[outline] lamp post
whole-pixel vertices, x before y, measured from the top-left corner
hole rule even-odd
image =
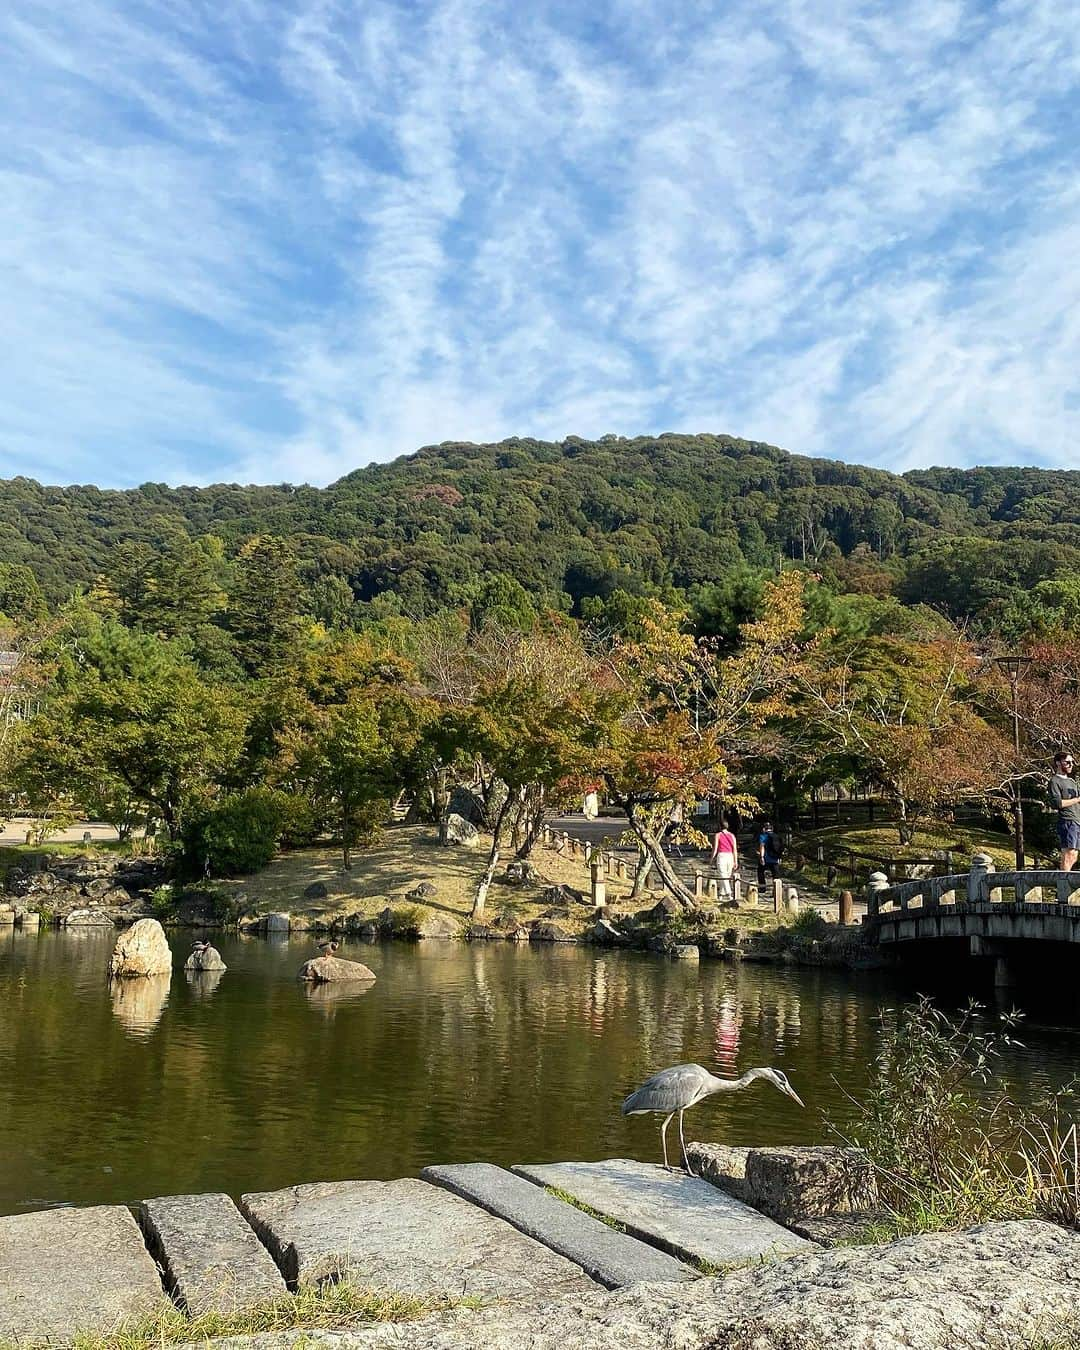
[[[1017,772],[1020,767],[1020,726],[1018,696],[1018,681],[1033,658],[1018,654],[1005,654],[994,659],[996,663],[1009,680],[1011,686],[1014,741]],[[1014,830],[1016,865],[1018,871],[1024,869],[1025,861],[1024,838],[1020,778],[1015,778],[1013,787]]]

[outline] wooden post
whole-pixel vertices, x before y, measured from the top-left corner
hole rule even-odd
[[[595,908],[600,909],[606,905],[606,885],[601,862],[592,862],[591,867],[591,885],[592,901]]]
[[[695,875],[694,894],[696,900],[702,900],[704,893],[704,881],[703,874],[699,871],[695,869]]]
[[[785,897],[785,907],[788,912],[792,914],[797,914],[799,910],[799,895],[797,889],[792,886],[787,889]]]
[[[716,878],[711,878],[707,884],[707,893],[709,900],[714,902],[718,900],[718,883]]]
[[[783,880],[780,878],[773,878],[773,902],[774,914],[778,915],[783,912],[784,904],[784,899]]]
[[[851,925],[853,922],[853,896],[851,890],[845,890],[841,892],[839,899],[839,923],[842,925]]]
[[[627,869],[625,861],[622,857],[617,857],[615,861],[615,874],[618,879],[625,879],[627,875]]]
[[[585,841],[583,849],[584,859],[587,864],[591,865],[592,860],[593,846],[591,841]]]
[[[542,841],[544,846],[550,848],[552,843],[552,829],[548,826],[544,826],[542,832]]]
[[[747,883],[746,892],[746,905],[750,908],[757,908],[759,901],[759,896],[758,887],[756,882]]]

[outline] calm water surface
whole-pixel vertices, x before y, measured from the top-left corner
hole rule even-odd
[[[805,1112],[767,1086],[704,1103],[688,1116],[688,1136],[737,1143],[821,1142],[823,1110],[842,1115],[844,1093],[863,1089],[877,1044],[876,1013],[910,994],[890,977],[709,962],[694,967],[634,953],[456,943],[358,945],[341,953],[366,962],[379,977],[373,986],[304,988],[294,978],[312,943],[220,936],[214,939],[230,969],[220,980],[183,974],[188,936],[175,939],[176,969],[171,979],[126,982],[111,991],[103,976],[115,934],[12,933],[0,935],[0,1214],[57,1204],[132,1202],[155,1195],[216,1189],[236,1194],[310,1180],[403,1177],[432,1162],[487,1160],[500,1164],[623,1156],[659,1160],[656,1124],[651,1117],[621,1118],[620,1099],[658,1067],[693,1059],[725,1075],[762,1063],[784,1068],[809,1107]],[[1026,1086],[1057,1084],[1080,1070],[1080,1030],[1075,1026],[1029,1026],[1007,1069]]]

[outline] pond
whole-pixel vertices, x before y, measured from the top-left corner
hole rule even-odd
[[[313,943],[219,935],[215,940],[230,969],[220,980],[184,976],[188,934],[173,937],[176,968],[170,981],[132,981],[111,990],[103,975],[115,936],[111,931],[29,934],[7,929],[0,942],[0,1214],[60,1204],[119,1203],[170,1193],[269,1189],[309,1180],[407,1177],[428,1163],[485,1160],[501,1164],[625,1156],[660,1161],[656,1119],[620,1117],[620,1100],[657,1068],[692,1059],[725,1076],[762,1064],[783,1068],[809,1107],[805,1112],[767,1085],[703,1103],[687,1115],[687,1137],[753,1145],[825,1140],[822,1111],[843,1114],[845,1093],[862,1091],[877,1045],[876,1013],[909,994],[892,977],[787,967],[676,963],[644,954],[576,948],[456,943],[356,945],[338,953],[368,963],[379,977],[373,986],[305,988],[294,978]],[[1008,1071],[1030,1087],[1059,1083],[1080,1069],[1080,1035],[1075,1028],[1028,1027]]]

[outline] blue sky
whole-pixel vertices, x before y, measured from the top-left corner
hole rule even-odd
[[[717,431],[898,470],[934,464],[1023,463],[1080,468],[1075,432],[1080,400],[1080,187],[1076,155],[1080,76],[1080,0],[868,2],[793,0],[531,0],[531,4],[438,0],[152,0],[8,0],[0,17],[0,469],[53,482],[329,481],[359,465],[447,439]]]

